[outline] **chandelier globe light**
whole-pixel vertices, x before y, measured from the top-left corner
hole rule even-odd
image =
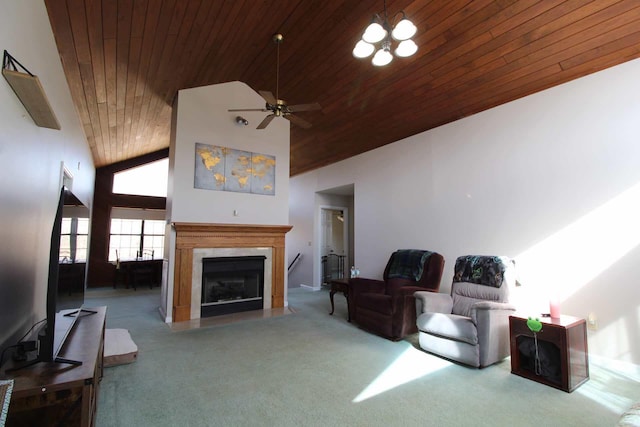
[[[364,32],[361,39],[356,44],[352,52],[355,58],[366,58],[374,54],[372,60],[372,64],[376,66],[383,66],[388,64],[393,60],[393,56],[402,57],[408,57],[414,54],[418,48],[417,44],[411,39],[417,32],[417,27],[408,19],[403,11],[398,12],[391,20],[395,21],[397,17],[401,17],[393,27],[388,17],[386,7],[386,0],[385,0],[383,14],[375,14],[372,18],[371,22]],[[392,41],[399,42],[392,54]]]
[[[396,56],[401,57],[408,57],[412,55],[417,51],[418,47],[413,40],[410,39],[400,42],[398,46],[394,52]]]
[[[377,51],[372,59],[372,64],[376,66],[383,66],[388,64],[392,61],[393,57],[390,51],[390,42],[383,43],[382,48]]]
[[[417,27],[405,16],[403,11],[401,11],[403,17],[401,21],[397,23],[395,27],[392,32],[392,36],[395,40],[400,41],[404,41],[409,39],[414,36],[417,31]]]

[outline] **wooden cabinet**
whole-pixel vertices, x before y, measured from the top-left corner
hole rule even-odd
[[[511,373],[566,391],[571,392],[589,379],[588,352],[587,346],[586,323],[584,319],[564,315],[559,318],[538,318],[542,323],[542,330],[537,333],[537,344],[532,331],[527,327],[527,317],[510,316],[509,321],[510,329],[511,363]]]
[[[95,423],[99,386],[103,373],[103,356],[106,307],[92,308],[96,314],[81,313],[60,352],[58,357],[83,362],[78,366],[60,363],[41,363],[8,373],[3,372],[2,377],[14,379],[14,385],[6,423],[7,426],[47,426],[51,425],[80,426],[93,426]]]
[[[58,293],[61,294],[71,295],[74,293],[84,294],[85,282],[86,263],[82,262],[83,263],[63,263],[59,264]]]

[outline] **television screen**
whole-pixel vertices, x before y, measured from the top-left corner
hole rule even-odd
[[[56,361],[58,353],[73,326],[83,304],[86,285],[86,274],[88,247],[89,221],[89,210],[69,189],[62,187],[51,235],[47,297],[47,322],[40,334],[40,346],[37,360],[47,362]],[[77,311],[71,315],[56,319],[56,314],[65,309],[73,309]]]

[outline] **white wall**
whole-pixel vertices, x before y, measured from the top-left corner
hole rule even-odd
[[[563,313],[586,318],[592,312],[598,319],[598,331],[589,333],[590,353],[640,364],[640,294],[634,280],[634,268],[640,261],[640,196],[640,81],[640,60],[635,60],[478,114],[291,179],[291,216],[299,224],[288,236],[292,246],[312,239],[312,215],[298,213],[298,207],[313,204],[315,192],[355,182],[355,261],[363,276],[380,278],[391,251],[400,248],[422,248],[442,252],[446,261],[441,292],[449,292],[455,258],[467,254],[495,254],[515,257],[523,284],[517,300],[531,315],[548,309],[547,302],[552,292],[561,296]],[[312,269],[310,263],[299,268]]]
[[[95,171],[90,151],[74,108],[53,36],[44,2],[40,0],[3,2],[0,17],[0,33],[1,49],[5,49],[32,73],[38,76],[62,129],[56,130],[37,127],[4,78],[0,78],[0,180],[3,184],[0,190],[0,242],[0,349],[18,335],[24,334],[34,322],[44,319],[51,231],[60,193],[62,162],[74,176],[73,191],[87,206],[92,206]]]
[[[313,200],[313,191],[316,187],[315,174],[305,174],[298,176],[295,180],[291,180],[289,207],[290,211],[290,223],[293,227],[286,237],[286,244],[288,252],[288,265],[292,262],[296,254],[300,253],[302,257],[288,276],[290,286],[297,287],[301,285],[314,286],[313,273],[314,245],[314,219],[315,206]]]
[[[174,190],[172,196],[170,219],[175,222],[227,223],[284,225],[288,223],[289,213],[288,205],[289,191],[289,121],[276,117],[266,129],[260,130],[254,129],[267,114],[262,112],[242,113],[227,112],[228,109],[245,108],[262,108],[265,101],[254,91],[242,82],[231,82],[222,84],[182,90],[178,94],[176,142],[169,155],[175,156],[175,165],[172,173]],[[275,196],[198,189],[194,188],[195,142],[276,156],[276,175]],[[234,120],[240,114],[251,122],[248,126],[238,125]],[[238,216],[234,216],[234,210],[238,212]]]
[[[172,138],[169,157],[169,179],[167,201],[167,217],[170,222],[283,225],[289,225],[289,121],[282,118],[275,118],[266,129],[257,130],[256,126],[267,116],[265,112],[229,112],[228,109],[259,108],[264,107],[264,100],[246,84],[235,81],[216,85],[180,90],[176,106],[175,138]],[[200,189],[194,188],[195,143],[219,146],[276,156],[275,196]],[[174,257],[175,235],[171,230],[167,240],[169,247],[169,267],[167,289],[163,291],[163,301],[166,320],[171,319]],[[250,122],[248,126],[240,125],[234,120],[239,114]]]

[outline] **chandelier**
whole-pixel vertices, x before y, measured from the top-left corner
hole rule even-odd
[[[389,64],[393,58],[391,51],[393,40],[399,42],[394,51],[395,56],[402,57],[407,57],[412,55],[416,52],[418,48],[415,42],[411,39],[415,34],[417,30],[416,26],[408,19],[403,11],[396,13],[391,20],[395,25],[391,24],[387,14],[386,5],[386,0],[384,1],[383,15],[376,14],[373,16],[370,24],[365,30],[360,41],[358,41],[353,51],[353,55],[357,58],[366,58],[376,52],[372,59],[372,64],[376,66],[383,66]]]

